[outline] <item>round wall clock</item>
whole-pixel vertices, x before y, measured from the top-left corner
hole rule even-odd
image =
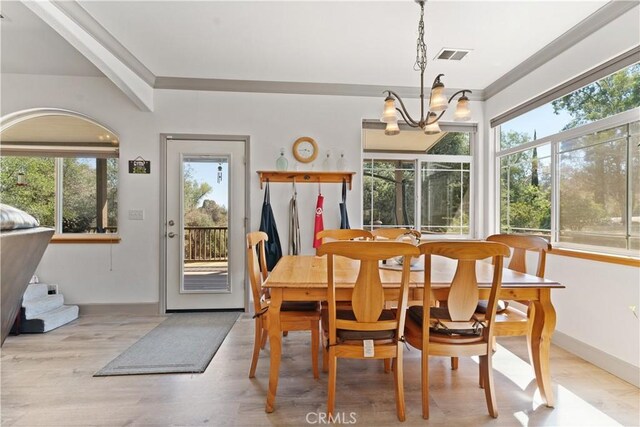
[[[293,154],[297,161],[304,163],[309,163],[316,159],[318,152],[318,148],[317,144],[313,138],[309,137],[299,137],[294,143],[292,149]]]

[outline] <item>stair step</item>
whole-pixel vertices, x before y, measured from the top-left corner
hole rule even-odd
[[[29,284],[23,296],[23,300],[31,300],[40,298],[48,295],[48,285],[43,283],[37,283],[35,284]]]
[[[45,313],[39,314],[37,319],[23,320],[21,323],[21,333],[41,333],[50,331],[74,320],[78,318],[79,309],[77,305],[63,305],[63,306]]]
[[[33,319],[39,317],[40,314],[45,313],[63,306],[64,302],[64,298],[62,294],[55,294],[51,295],[47,295],[36,299],[24,300],[22,305],[24,309],[24,314],[26,319]]]

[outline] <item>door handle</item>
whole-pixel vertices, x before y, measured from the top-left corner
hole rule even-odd
[[[169,238],[173,238],[177,235],[173,232],[169,232],[168,235]]]

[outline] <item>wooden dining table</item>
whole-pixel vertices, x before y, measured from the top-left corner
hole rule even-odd
[[[270,369],[266,408],[267,413],[273,412],[279,377],[279,371],[282,349],[282,331],[279,318],[280,308],[283,301],[327,301],[327,262],[326,257],[300,255],[302,256],[285,256],[280,259],[263,286],[270,290],[270,318],[269,329],[270,351]],[[541,398],[548,407],[554,407],[554,398],[551,383],[549,355],[552,334],[555,328],[556,318],[555,310],[551,302],[551,290],[565,287],[558,282],[510,270],[504,269],[502,279],[501,300],[529,301],[532,306],[528,340],[529,352]],[[340,301],[350,301],[352,291],[358,272],[358,261],[337,256],[334,265],[334,280],[336,284],[336,298]],[[454,275],[456,266],[455,262],[441,257],[432,257],[432,300],[439,301],[446,300],[449,287]],[[399,292],[401,272],[389,265],[388,268],[380,268],[380,275],[386,298],[390,299],[397,298]],[[493,273],[493,266],[485,262],[478,262],[476,267],[480,299],[488,299]],[[409,300],[423,301],[424,271],[411,271]],[[496,335],[518,335],[507,324],[505,328],[496,327]]]

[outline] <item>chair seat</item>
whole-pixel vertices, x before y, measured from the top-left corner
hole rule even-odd
[[[477,333],[469,324],[468,328],[464,323],[458,328],[441,329],[434,327],[429,327],[430,335],[430,341],[450,342],[452,340],[471,343],[482,340],[482,327]],[[418,328],[422,329],[423,315],[423,306],[411,306],[407,311],[408,317]],[[445,307],[430,307],[430,317],[434,319],[450,321],[451,319],[448,309]]]
[[[280,308],[281,312],[294,311],[317,311],[319,307],[319,303],[316,301],[283,301]]]
[[[365,340],[387,340],[395,338],[396,330],[364,331],[337,329],[337,337],[340,341]],[[354,312],[350,310],[337,310],[336,315],[336,319],[347,320],[356,320]],[[378,320],[378,321],[395,319],[395,310],[383,310]],[[322,327],[324,331],[329,331],[328,318],[328,310],[323,310],[321,315]]]

